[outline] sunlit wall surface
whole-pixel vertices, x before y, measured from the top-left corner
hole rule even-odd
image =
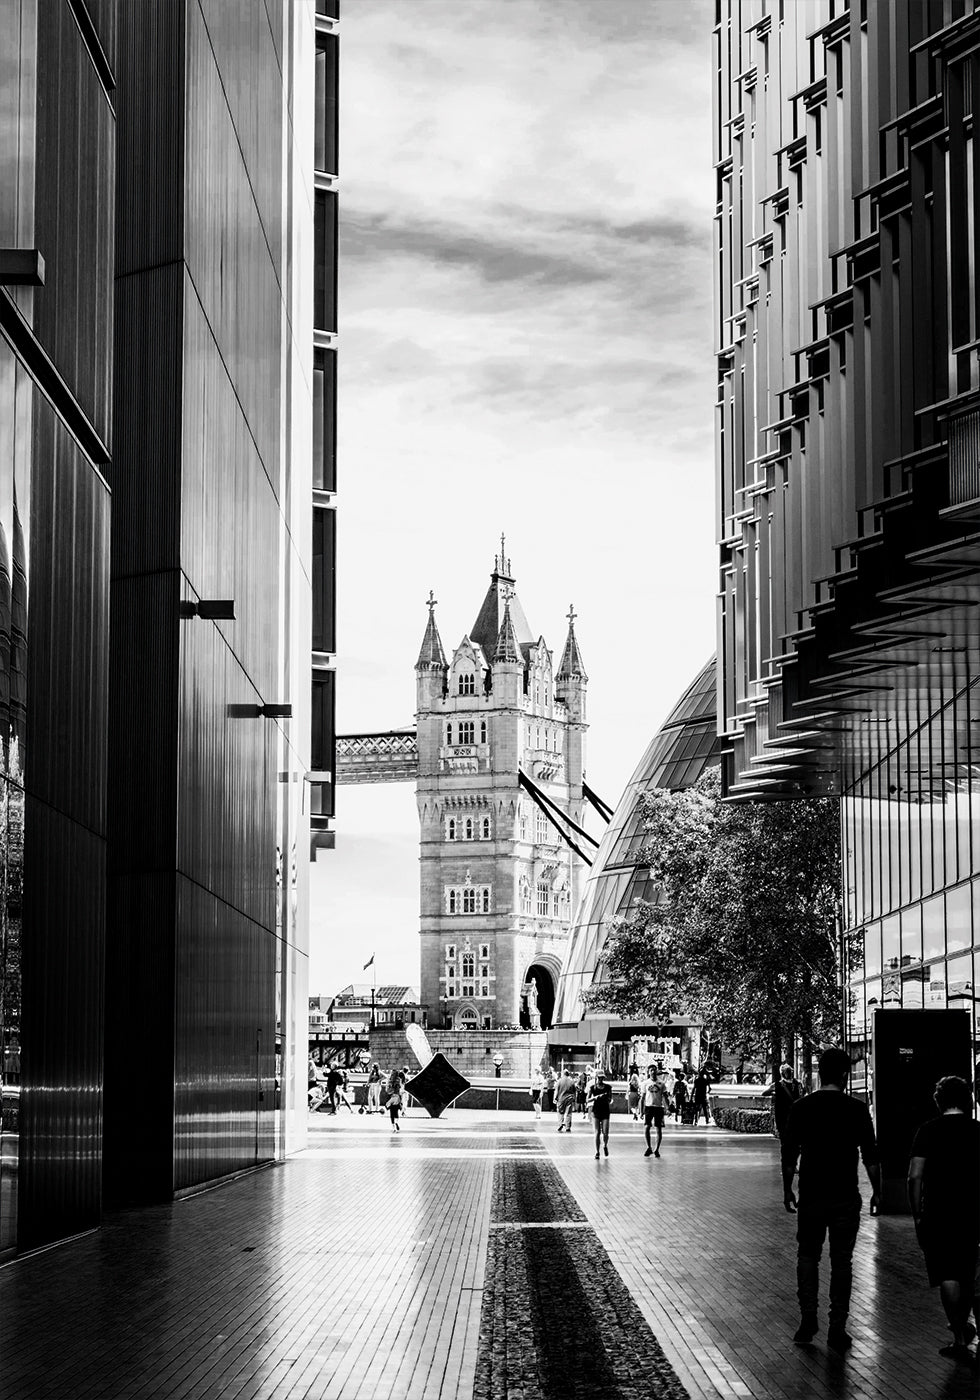
[[[646,842],[638,803],[644,794],[658,787],[677,791],[692,785],[707,767],[719,761],[720,745],[717,733],[715,660],[713,656],[682,696],[650,744],[621,797],[595,857],[571,934],[560,981],[555,1024],[571,1026],[586,1016],[581,995],[602,977],[599,959],[612,922],[626,914],[635,900],[651,897],[647,866],[637,860]]]
[[[5,249],[0,291],[0,1044],[0,1256],[97,1224],[100,1213],[104,890],[106,852],[105,779],[108,631],[108,561],[115,121],[111,97],[115,51],[114,5],[94,5],[84,36],[67,3],[10,0],[3,7],[2,102],[0,106],[0,249]],[[17,284],[18,272],[7,259],[11,250],[43,258],[43,285]]]
[[[976,690],[980,667],[980,356],[977,202],[980,9],[975,1],[847,0],[719,0],[714,36],[718,383],[719,723],[726,741],[722,775],[729,795],[753,798],[843,793],[846,914],[849,930],[867,946],[851,987],[852,1036],[864,1039],[868,1008],[883,1004],[960,1006],[976,1015],[977,883]]]
[[[119,6],[119,165],[117,186],[115,438],[113,506],[105,1148],[107,1197],[114,1200],[158,1199],[274,1157],[283,1140],[277,1091],[277,1020],[289,1031],[291,996],[305,999],[305,884],[308,862],[307,777],[311,551],[311,434],[292,421],[313,422],[312,325],[291,318],[309,299],[309,274],[292,264],[311,255],[311,138],[291,131],[293,84],[313,84],[313,14],[307,4],[226,5],[217,0],[143,0]],[[213,619],[202,606],[210,600],[234,600],[234,618]],[[292,716],[264,711],[292,705]]]

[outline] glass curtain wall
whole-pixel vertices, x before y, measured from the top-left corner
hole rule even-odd
[[[975,680],[950,695],[944,704],[846,791],[843,803],[844,888],[848,952],[846,1011],[847,1038],[855,1050],[868,1047],[872,1012],[877,1007],[965,1009],[971,1013],[976,1049],[977,1005],[976,990],[980,959],[980,684]]]

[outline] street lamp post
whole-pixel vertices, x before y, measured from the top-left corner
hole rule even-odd
[[[501,1075],[501,1067],[503,1062],[503,1058],[499,1052],[493,1056],[493,1062],[495,1069],[495,1078],[498,1082],[496,1086],[496,1111],[499,1112],[499,1105],[500,1087],[499,1082]]]

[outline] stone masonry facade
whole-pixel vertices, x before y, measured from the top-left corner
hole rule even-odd
[[[583,865],[518,778],[522,772],[577,824],[582,824],[587,681],[570,613],[565,649],[557,673],[543,636],[534,639],[517,596],[503,542],[475,625],[447,660],[435,621],[433,597],[417,667],[418,803],[420,822],[421,999],[431,1027],[536,1029],[548,1025],[572,917],[579,898]]]

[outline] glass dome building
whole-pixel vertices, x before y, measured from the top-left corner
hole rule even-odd
[[[645,840],[638,800],[651,789],[664,788],[676,791],[691,786],[710,765],[720,763],[721,748],[716,719],[716,661],[713,655],[684,693],[650,743],[623,794],[598,849],[569,940],[558,991],[554,1027],[548,1037],[554,1043],[606,1041],[612,1017],[587,1013],[581,998],[602,973],[600,957],[611,923],[626,913],[635,900],[651,897],[648,867],[638,861]]]

